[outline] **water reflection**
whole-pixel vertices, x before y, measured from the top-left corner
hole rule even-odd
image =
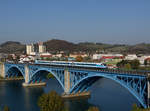
[[[24,106],[27,110],[28,111],[32,109],[34,111],[38,110],[37,109],[37,101],[39,96],[44,93],[43,87],[25,87],[23,88],[24,92],[24,94],[23,92],[24,96],[23,94],[24,100],[23,99],[24,103],[25,106]]]
[[[86,98],[84,99],[83,97],[82,99],[78,99],[74,100],[75,99],[71,100],[66,100],[65,103],[66,107],[70,110],[68,111],[77,111],[77,107],[78,109],[78,111],[86,111],[89,107],[90,106],[95,106],[93,104],[89,104],[88,99]]]

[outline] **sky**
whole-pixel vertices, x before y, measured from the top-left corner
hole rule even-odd
[[[150,43],[150,0],[0,0],[0,43],[8,41],[19,41],[23,43],[34,43],[40,41],[46,41],[52,39],[58,39],[65,40],[76,43],[81,42],[98,42],[116,44],[129,44],[146,43]]]

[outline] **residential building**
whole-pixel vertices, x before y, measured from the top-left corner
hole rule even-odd
[[[129,55],[125,56],[125,60],[133,60],[138,59],[137,55],[135,54],[127,54]]]
[[[26,45],[26,53],[27,55],[31,55],[32,52],[33,54],[34,50],[34,45],[33,44],[30,44]]]
[[[82,58],[89,56],[86,54],[70,54],[69,57],[72,58],[76,58],[78,56],[84,57]]]
[[[39,44],[39,53],[45,53],[46,52],[46,48],[43,44],[43,42],[39,42],[38,46]]]
[[[93,60],[104,59],[111,59],[118,58],[122,59],[124,56],[121,54],[93,54]]]
[[[138,57],[138,59],[140,63],[140,64],[144,64],[144,61],[149,58],[150,58],[150,55],[143,55],[145,56]]]

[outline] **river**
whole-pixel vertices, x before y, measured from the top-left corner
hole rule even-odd
[[[124,88],[117,83],[111,80],[103,78],[100,78],[97,82],[93,84],[89,90],[91,91],[91,97],[87,99],[68,100],[66,101],[65,102],[66,107],[68,107],[69,111],[85,111],[87,110],[89,106],[95,106],[99,107],[100,111],[130,111],[132,107],[132,104],[137,103],[138,105],[138,102],[132,94],[131,94]],[[23,87],[22,85],[23,81],[0,81],[0,105],[8,105],[10,109],[10,111],[40,111],[39,107],[37,106],[37,102],[38,98],[41,94],[50,92],[50,91],[54,90],[58,93],[61,94],[63,91],[61,87],[55,78],[53,78],[47,81],[47,86],[39,87]]]

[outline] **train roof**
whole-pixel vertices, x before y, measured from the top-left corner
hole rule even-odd
[[[46,61],[40,60],[40,62],[51,62],[64,63],[77,63],[82,64],[80,63],[85,64],[102,64],[104,63],[100,63],[88,62],[77,62],[65,61]]]

